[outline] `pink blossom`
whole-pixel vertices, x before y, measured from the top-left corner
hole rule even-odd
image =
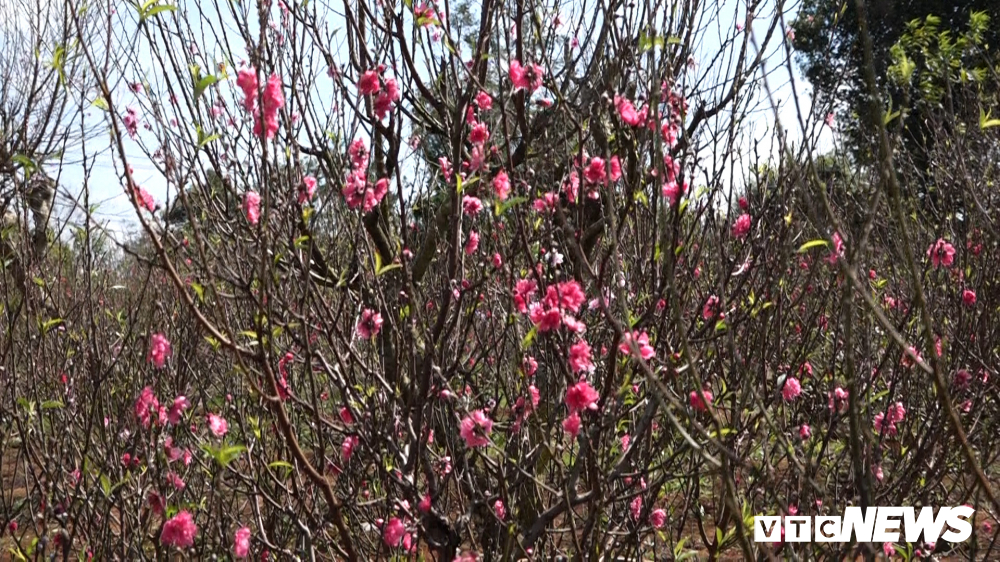
[[[156,333],[151,336],[151,343],[147,358],[147,361],[151,362],[156,368],[163,368],[167,360],[172,354],[171,344],[162,333]]]
[[[525,358],[522,365],[522,369],[526,377],[531,377],[536,373],[538,366],[537,362],[534,357],[529,356]]]
[[[604,183],[606,176],[606,169],[604,159],[595,156],[590,161],[584,172],[584,176],[587,182],[597,184]]]
[[[827,262],[832,265],[836,264],[838,259],[844,255],[844,246],[842,238],[839,234],[839,232],[834,232],[831,238],[833,247],[831,254],[827,257]]]
[[[663,158],[665,174],[666,174],[666,182],[675,182],[680,172],[680,164],[668,154],[665,154]],[[681,194],[683,194],[682,190]]]
[[[302,184],[299,191],[298,199],[298,203],[301,204],[311,200],[314,196],[317,183],[316,178],[308,174],[307,176],[303,177]]]
[[[224,418],[213,413],[209,413],[207,416],[207,421],[210,431],[217,437],[223,437],[228,431],[228,423]]]
[[[185,509],[164,523],[160,536],[160,543],[166,546],[174,546],[178,548],[186,548],[191,547],[194,543],[194,539],[197,533],[197,528],[193,521],[192,515]]]
[[[127,107],[126,114],[122,117],[122,121],[130,138],[134,140],[136,139],[138,128],[138,118],[136,110],[131,107]]]
[[[915,357],[917,362],[922,361],[922,357],[919,351],[913,346],[908,346],[904,352],[901,358],[901,365],[906,368],[912,367],[915,363],[913,357]]]
[[[359,93],[361,95],[365,95],[374,94],[378,92],[380,88],[379,79],[375,70],[370,70],[363,73],[357,84]]]
[[[676,206],[679,200],[687,191],[687,185],[686,181],[683,185],[678,185],[677,181],[669,181],[662,186],[662,196],[670,201],[670,206]]]
[[[632,104],[628,99],[617,96],[615,96],[614,101],[617,110],[622,121],[629,125],[634,127],[640,125],[642,120]]]
[[[880,412],[875,415],[873,422],[874,427],[877,432],[882,433],[883,431],[888,435],[895,435],[897,431],[896,425],[890,420],[886,421],[884,413]]]
[[[586,296],[577,280],[571,280],[569,281],[560,283],[555,286],[549,286],[547,290],[545,302],[548,306],[565,308],[575,313],[579,311],[581,305],[586,300]]]
[[[831,129],[835,127],[835,116],[833,112],[827,114],[825,121],[826,125],[831,128]]]
[[[502,200],[506,200],[510,192],[511,188],[510,182],[507,173],[501,169],[494,178],[492,182],[492,185],[498,199]]]
[[[134,405],[135,416],[140,422],[144,428],[148,428],[155,419],[151,417],[157,415],[160,409],[158,401],[151,388],[147,385],[141,392]]]
[[[162,514],[165,506],[163,498],[155,491],[151,490],[147,497],[147,501],[150,508],[154,513],[158,514]]]
[[[249,554],[251,531],[248,527],[242,527],[236,531],[234,537],[233,552],[234,558],[246,558]]]
[[[369,152],[363,140],[359,139],[355,139],[349,147],[348,152],[351,159],[353,169],[357,170],[367,168],[369,160]]]
[[[949,243],[943,239],[939,239],[927,249],[927,255],[931,260],[934,267],[937,268],[941,266],[950,267],[954,260],[955,248]]]
[[[418,511],[425,514],[430,512],[431,508],[432,501],[430,495],[424,495],[420,501],[417,506]]]
[[[836,410],[841,413],[847,412],[848,404],[848,399],[849,395],[847,391],[841,387],[837,387],[833,392],[829,394],[828,401],[828,408],[832,411]]]
[[[708,390],[704,390],[700,393],[704,395],[704,401],[698,391],[692,391],[689,396],[690,405],[697,411],[707,411],[707,405],[712,403],[714,398],[712,393]]]
[[[800,438],[804,440],[809,438],[811,435],[811,427],[807,424],[802,424],[799,428],[799,432]]]
[[[492,108],[492,98],[488,93],[484,91],[480,91],[475,97],[474,101],[480,110],[486,111]]]
[[[140,186],[136,185],[134,191],[138,203],[141,208],[144,208],[150,212],[154,212],[157,206],[155,200],[151,194]]]
[[[460,432],[460,436],[465,440],[467,447],[472,448],[488,445],[489,441],[488,437],[492,431],[493,421],[481,410],[476,410],[472,412],[461,421]]]
[[[349,462],[354,450],[359,443],[359,438],[356,436],[348,436],[342,441],[341,450],[342,461],[345,463]]]
[[[563,319],[561,311],[557,308],[547,308],[539,303],[534,303],[528,309],[528,314],[531,321],[537,327],[538,331],[542,333],[558,329],[561,324]]]
[[[742,239],[749,233],[751,226],[751,218],[749,214],[744,213],[737,218],[732,227],[732,236],[737,239]]]
[[[897,402],[890,406],[888,410],[888,417],[892,423],[897,423],[903,421],[906,413],[906,410],[902,402]]]
[[[450,162],[447,157],[440,157],[438,161],[443,176],[446,182],[450,183],[452,180],[453,171],[452,166]]]
[[[190,401],[184,396],[177,396],[174,400],[172,405],[168,413],[168,422],[175,425],[180,423],[184,410],[190,407]]]
[[[713,319],[716,315],[718,313],[717,309],[719,304],[719,300],[717,296],[711,295],[706,301],[703,307],[702,315],[703,319],[707,321]]]
[[[463,212],[467,215],[474,217],[483,209],[482,201],[478,198],[473,196],[465,195],[463,198]]]
[[[236,84],[244,92],[244,100],[243,105],[246,111],[252,113],[255,107],[258,94],[258,81],[256,71],[253,67],[239,69],[237,76]]]
[[[386,545],[392,548],[397,548],[402,540],[404,534],[406,534],[404,523],[397,517],[392,517],[387,523],[383,531],[383,538]]]
[[[177,490],[183,490],[186,486],[186,485],[182,478],[173,471],[169,471],[166,476],[166,480]]]
[[[515,304],[518,310],[521,314],[528,312],[528,304],[537,290],[537,284],[534,280],[520,279],[515,283],[514,298]]]
[[[350,411],[347,407],[342,407],[339,412],[339,417],[342,422],[347,425],[350,425],[354,423],[353,417]]]
[[[592,359],[592,349],[585,340],[581,340],[570,347],[569,354],[569,364],[573,373],[587,373],[593,371],[594,367]]]
[[[599,393],[586,381],[582,380],[580,382],[568,388],[565,399],[565,401],[571,413],[574,413],[588,409],[597,410],[597,402],[600,397]]]
[[[506,518],[506,510],[504,504],[499,498],[494,504],[494,511],[498,519],[503,520]]]
[[[641,515],[642,507],[642,495],[637,495],[630,503],[630,511],[631,515],[634,520],[639,520]]]
[[[373,111],[376,118],[380,121],[384,120],[387,115],[391,112],[393,102],[388,92],[381,92],[376,98],[373,104]]]
[[[977,300],[976,293],[969,289],[965,289],[962,294],[962,298],[963,302],[966,306],[971,307],[975,305]]]
[[[609,165],[609,177],[612,182],[618,181],[621,177],[621,166],[619,157],[615,154],[611,159]]]
[[[510,61],[510,77],[515,89],[525,89],[529,94],[540,88],[542,81],[542,77],[544,72],[541,66],[529,63],[525,67],[517,60]]]
[[[251,225],[255,225],[258,223],[260,214],[260,195],[253,191],[247,191],[244,196],[244,203],[243,205],[245,214],[248,221]]]
[[[562,423],[563,430],[574,438],[576,438],[579,433],[581,426],[581,418],[577,412],[572,412]]]
[[[498,269],[502,267],[503,263],[502,257],[499,253],[495,253],[492,258],[492,263],[493,267]]]
[[[666,512],[662,509],[654,509],[650,514],[649,519],[651,524],[654,528],[658,529],[662,528],[665,524],[666,520]]]
[[[487,125],[484,123],[477,123],[472,129],[469,136],[470,143],[475,144],[484,144],[489,138],[490,134]]]
[[[378,335],[383,323],[381,314],[370,309],[364,309],[360,319],[356,327],[356,332],[361,339],[370,339]]]
[[[464,247],[464,252],[468,255],[474,254],[478,247],[480,239],[479,234],[475,231],[470,231],[468,238]]]
[[[282,82],[280,77],[274,74],[268,80],[263,95],[263,115],[257,114],[255,118],[254,134],[269,139],[273,138],[277,131],[279,126],[277,118],[278,112],[284,105],[285,101],[282,90]]]
[[[649,360],[655,355],[655,351],[653,347],[649,345],[649,336],[645,331],[641,332],[636,331],[623,334],[623,341],[619,346],[619,351],[623,354],[628,355],[632,354],[631,344],[634,343],[638,350],[639,356],[644,360]]]
[[[798,397],[802,393],[801,385],[798,379],[793,377],[790,377],[786,379],[782,388],[782,396],[785,401],[791,401]]]

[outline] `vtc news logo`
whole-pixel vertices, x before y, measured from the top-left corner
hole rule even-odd
[[[922,533],[924,543],[934,543],[940,538],[950,542],[963,542],[971,536],[973,528],[970,519],[975,511],[971,506],[938,507],[936,518],[932,507],[923,507],[916,516],[914,507],[868,507],[863,514],[861,507],[847,507],[843,516],[755,516],[754,521],[754,542],[850,542],[854,534],[858,542],[899,542],[901,531],[907,542],[914,543],[920,540]]]

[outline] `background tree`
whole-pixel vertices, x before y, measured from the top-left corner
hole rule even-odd
[[[869,110],[869,96],[864,84],[862,50],[860,44],[857,9],[854,0],[803,0],[796,18],[791,25],[795,32],[794,47],[798,62],[814,91],[820,118],[830,110],[837,115],[837,123],[854,158],[860,163],[874,162],[873,132],[876,128],[875,117]],[[972,32],[981,39],[958,55],[963,64],[973,66],[996,60],[1000,43],[1000,4],[989,0],[871,0],[865,4],[870,25],[875,72],[879,86],[894,111],[904,108],[915,112],[914,118],[907,121],[902,139],[906,147],[918,158],[934,140],[929,127],[925,126],[929,107],[916,105],[916,100],[907,96],[888,79],[890,67],[894,65],[893,48],[907,33],[910,22],[933,16],[936,22],[936,33],[946,34],[955,39]],[[983,26],[981,21],[970,28],[970,14],[981,11],[994,23]],[[957,112],[963,110],[964,100],[955,100]]]

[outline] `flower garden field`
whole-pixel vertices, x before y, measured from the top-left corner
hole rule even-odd
[[[11,0],[0,41],[0,292],[0,557],[14,559],[546,560],[997,559],[1000,481],[1000,329],[998,142],[998,54],[989,10],[972,1],[960,3],[961,18],[938,16],[941,2],[867,7],[863,0],[621,2],[502,0],[470,2],[170,1],[25,4]],[[752,525],[758,515],[841,515],[848,506],[956,506],[973,505],[972,538],[958,543],[930,539],[832,543],[754,543]],[[116,228],[101,213],[116,199],[128,215]]]

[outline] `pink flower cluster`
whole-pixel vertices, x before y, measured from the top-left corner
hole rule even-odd
[[[881,434],[883,431],[888,435],[896,435],[897,431],[896,424],[904,420],[906,410],[901,401],[897,402],[888,408],[887,413],[880,412],[875,415],[874,420],[874,424],[875,430]]]
[[[244,196],[243,208],[247,219],[251,225],[255,225],[258,223],[260,215],[260,203],[261,199],[259,194],[253,191],[247,191]]]
[[[151,336],[151,343],[147,358],[147,361],[151,362],[156,368],[163,368],[167,360],[171,355],[172,351],[170,343],[164,335],[160,333],[156,333]]]
[[[936,269],[942,266],[947,268],[952,266],[954,260],[955,248],[949,243],[943,239],[939,239],[927,249],[927,255]]]
[[[198,530],[193,520],[192,514],[185,510],[179,513],[164,523],[160,536],[160,543],[166,546],[173,546],[179,548],[188,548],[192,546]]]
[[[510,63],[510,79],[515,88],[526,90],[529,95],[541,86],[544,73],[544,69],[539,65],[531,63],[524,65],[518,60],[512,60]]]
[[[363,212],[369,212],[378,205],[388,192],[389,182],[387,178],[381,178],[371,186],[368,181],[367,172],[369,153],[363,141],[357,139],[349,146],[349,154],[352,164],[352,169],[348,174],[342,193],[350,209],[362,208]]]
[[[568,388],[566,394],[565,401],[569,409],[569,414],[562,423],[563,430],[575,438],[579,433],[582,423],[580,412],[587,410],[597,410],[597,402],[600,397],[599,393],[586,381],[582,379],[577,383]]]
[[[378,335],[384,321],[379,313],[370,309],[364,309],[360,319],[356,327],[356,332],[359,337],[366,340]]]
[[[483,410],[475,410],[462,420],[460,426],[460,436],[465,440],[467,447],[472,448],[484,446],[489,443],[489,435],[491,434],[493,426],[493,420],[486,415]]]
[[[551,285],[547,288],[546,295],[540,302],[529,303],[537,289],[537,285],[534,281],[526,280],[519,280],[515,287],[515,304],[522,313],[527,312],[530,319],[540,333],[556,330],[563,324],[570,330],[579,334],[586,330],[585,324],[575,319],[570,313],[577,313],[582,305],[586,300],[586,296],[578,282],[574,280]]]
[[[144,428],[150,427],[151,423],[158,423],[163,426],[167,421],[166,408],[160,405],[151,387],[147,386],[141,392],[134,405],[134,412],[136,417],[140,422]]]
[[[273,73],[268,80],[263,91],[262,108],[258,109],[258,90],[259,86],[256,68],[250,67],[239,70],[237,74],[237,86],[244,92],[244,100],[243,105],[246,111],[254,115],[254,126],[253,133],[261,138],[272,139],[279,128],[278,113],[284,105],[285,101],[282,89],[282,82],[280,77]]]
[[[397,81],[393,78],[385,78],[383,74],[385,69],[385,65],[381,65],[375,70],[371,70],[364,72],[358,82],[358,90],[360,95],[375,95],[373,110],[377,119],[381,122],[391,111],[394,103],[400,102],[401,92]]]
[[[624,355],[632,355],[631,343],[635,345],[638,349],[638,356],[647,361],[655,356],[655,350],[649,343],[649,336],[645,331],[641,332],[635,331],[631,333],[626,332],[623,336],[622,342],[619,346],[619,351]]]

